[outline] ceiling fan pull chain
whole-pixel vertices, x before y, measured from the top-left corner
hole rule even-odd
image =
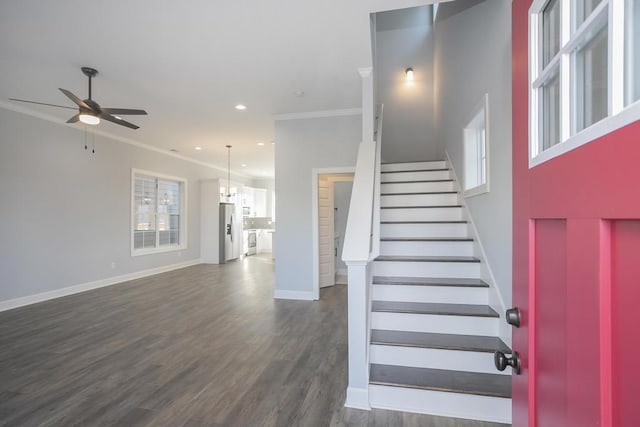
[[[87,127],[85,124],[84,129],[84,143],[85,141],[84,149],[86,150],[88,149],[88,145],[87,138],[88,138],[87,134],[88,130],[87,131]]]
[[[95,154],[95,135],[92,131],[91,135],[92,145],[92,153]]]

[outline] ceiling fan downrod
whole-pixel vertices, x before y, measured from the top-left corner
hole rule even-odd
[[[92,101],[92,78],[96,76],[99,72],[95,69],[90,67],[82,67],[81,69],[84,75],[85,74],[88,78],[88,99]]]

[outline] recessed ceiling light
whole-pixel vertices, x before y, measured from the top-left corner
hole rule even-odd
[[[246,167],[247,165],[248,164],[243,164],[245,163],[241,164],[242,167]]]
[[[258,142],[257,145],[259,146],[263,146],[266,144],[263,142]]]
[[[246,110],[247,107],[246,106],[242,104],[239,104],[235,106],[235,109],[240,110]]]
[[[176,153],[180,151],[176,150],[178,149],[172,148],[168,150],[171,152],[176,152]]]
[[[304,97],[305,93],[305,92],[301,90],[298,90],[294,92],[294,95],[297,97]]]
[[[201,148],[203,147],[197,146],[196,145],[195,150],[199,151],[203,149]]]

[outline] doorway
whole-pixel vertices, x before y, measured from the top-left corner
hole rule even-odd
[[[335,170],[314,170],[313,177],[313,232],[314,260],[314,299],[319,299],[319,288],[332,286],[338,283],[346,284],[347,274],[346,267],[341,259],[341,254],[344,240],[353,180],[353,168],[342,168]]]

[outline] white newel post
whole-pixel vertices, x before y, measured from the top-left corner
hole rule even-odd
[[[369,336],[368,331],[369,327],[368,323],[368,297],[369,262],[348,262],[348,360],[348,385],[345,406],[355,408],[369,410],[368,384],[369,380],[368,342]]]
[[[343,258],[348,268],[348,385],[345,406],[355,408],[369,410],[369,372],[370,288],[373,206],[375,186],[376,160],[376,147],[374,137],[375,112],[374,105],[374,85],[372,68],[363,68],[358,70],[362,79],[362,120],[363,138],[359,148],[343,253]]]

